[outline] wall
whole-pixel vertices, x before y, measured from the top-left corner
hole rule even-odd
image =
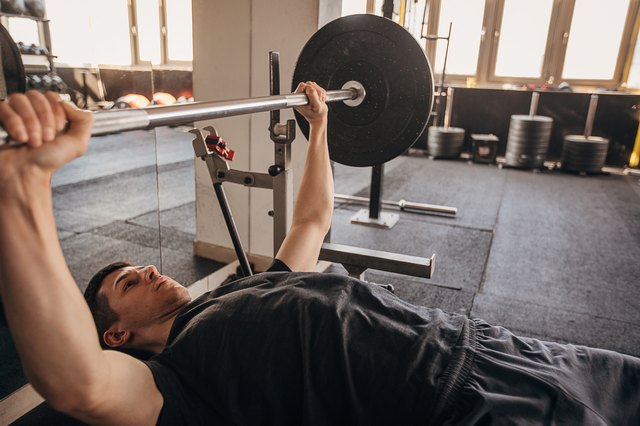
[[[321,24],[338,16],[330,16],[341,11],[341,0],[279,0],[268,2],[256,0],[219,1],[193,0],[194,28],[194,59],[193,86],[196,100],[219,100],[267,96],[269,92],[268,65],[268,51],[279,51],[281,58],[280,74],[282,92],[288,92],[296,59],[305,42]],[[252,254],[267,259],[273,257],[273,222],[268,213],[272,208],[272,194],[271,190],[251,189],[228,183],[225,188],[244,248]],[[236,152],[236,157],[231,165],[234,169],[265,173],[273,161],[274,147],[268,135],[269,113],[261,113],[208,122],[197,123],[198,127],[213,123],[219,132]],[[203,163],[196,160],[196,214],[197,228],[195,253],[223,261],[231,261],[236,256],[227,249],[232,246],[212,188],[211,180]],[[294,194],[301,175],[307,143],[302,135],[293,142]],[[290,109],[281,113],[281,122],[294,117]]]

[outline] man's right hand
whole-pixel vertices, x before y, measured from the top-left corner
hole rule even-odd
[[[14,93],[0,103],[0,122],[11,138],[19,142],[27,143],[26,147],[11,149],[0,151],[0,161],[4,165],[0,169],[0,182],[5,183],[11,178],[21,175],[12,172],[24,172],[25,165],[29,172],[40,170],[49,174],[86,152],[91,132],[93,117],[91,113],[82,111],[70,104],[61,101],[58,95],[52,92],[42,93],[32,90],[24,94]],[[68,124],[68,129],[62,134]]]
[[[304,116],[311,125],[317,124],[322,125],[326,125],[326,123],[328,108],[325,102],[326,100],[326,91],[314,82],[301,82],[298,85],[294,93],[303,93],[307,95],[309,102],[307,105],[296,107],[296,110]]]

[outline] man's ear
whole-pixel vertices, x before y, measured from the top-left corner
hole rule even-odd
[[[103,335],[103,339],[107,346],[113,348],[117,348],[121,347],[127,343],[131,338],[131,334],[129,331],[114,329],[116,328],[109,328]]]

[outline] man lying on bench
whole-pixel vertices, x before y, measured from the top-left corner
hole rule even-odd
[[[475,319],[409,304],[382,288],[339,275],[312,273],[324,236],[330,226],[333,207],[333,187],[327,145],[325,91],[313,83],[303,83],[296,90],[307,94],[311,104],[298,110],[310,121],[311,133],[304,174],[295,207],[292,227],[268,272],[235,281],[191,301],[185,288],[153,267],[113,264],[94,276],[86,292],[89,309],[69,271],[57,237],[49,183],[53,172],[85,151],[93,122],[90,114],[63,103],[50,93],[15,94],[0,104],[0,120],[13,139],[29,143],[29,147],[0,151],[0,293],[9,325],[29,381],[53,407],[91,424],[173,425],[226,424],[410,425],[415,424],[638,424],[640,420],[640,360],[614,352],[517,337],[505,329]],[[146,354],[143,361],[118,350]],[[55,137],[69,122],[67,133]]]

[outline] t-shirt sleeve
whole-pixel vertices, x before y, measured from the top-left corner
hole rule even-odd
[[[185,394],[183,386],[174,371],[160,363],[152,361],[144,361],[151,371],[156,385],[163,397],[163,406],[156,424],[161,426],[168,425],[190,425],[194,422],[196,415],[193,405],[193,401]]]
[[[292,272],[290,268],[283,262],[280,260],[276,258],[274,258],[271,264],[267,269],[265,272]]]

